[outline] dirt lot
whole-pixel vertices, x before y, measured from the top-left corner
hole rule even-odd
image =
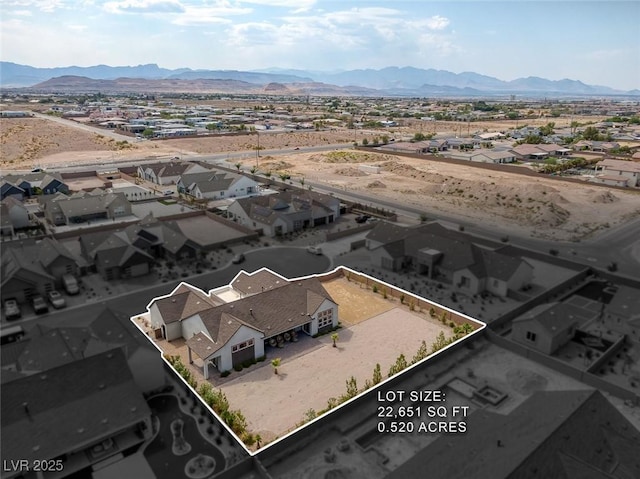
[[[323,183],[349,191],[360,192],[422,208],[428,216],[429,210],[462,220],[472,220],[508,232],[564,240],[583,238],[593,232],[625,221],[640,214],[640,194],[556,181],[549,179],[528,177],[506,172],[493,171],[441,162],[346,150],[317,154],[303,154],[269,160],[265,158],[261,164],[261,169],[286,170],[295,181],[302,177],[311,182]],[[358,169],[363,164],[380,166],[380,174],[370,174]]]
[[[295,180],[304,177],[311,182],[323,183],[353,191],[359,191],[424,209],[427,216],[430,211],[465,220],[480,221],[506,233],[529,235],[564,240],[584,238],[593,232],[622,222],[640,214],[640,199],[637,194],[523,176],[419,159],[402,158],[391,155],[376,155],[346,150],[317,154],[304,153],[274,157],[263,156],[260,165],[261,171],[287,171]],[[220,152],[249,150],[257,146],[257,135],[248,135],[133,142],[125,143],[102,134],[83,130],[39,118],[0,120],[1,166],[5,169],[31,168],[35,166],[50,167],[101,162],[105,164],[130,159],[182,157]],[[328,131],[302,131],[286,133],[260,133],[260,148],[271,149],[342,143],[382,135],[382,131],[338,130]],[[408,127],[383,131],[393,137],[410,136],[421,124],[426,133],[433,123],[438,132],[445,130],[455,133],[462,125],[451,122],[421,122]],[[470,124],[474,131],[504,129],[514,123],[478,123]],[[357,168],[362,164],[381,166],[380,174],[367,174]],[[528,124],[545,123],[550,119],[538,119]],[[254,166],[253,159],[244,161]]]
[[[357,282],[349,282],[343,278],[323,282],[323,287],[327,290],[336,303],[340,305],[340,320],[343,325],[348,326],[357,324],[371,317],[393,309],[397,304],[376,295],[363,294],[364,284]]]

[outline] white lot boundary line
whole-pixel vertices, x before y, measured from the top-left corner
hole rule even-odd
[[[322,277],[329,276],[341,270],[347,273],[362,277],[377,284],[397,291],[416,300],[423,301],[466,320],[479,326],[477,329],[412,365],[393,376],[388,378],[324,413],[289,432],[255,451],[251,451],[235,433],[222,419],[201,397],[173,367],[165,357],[165,353],[137,323],[134,318],[150,314],[150,306],[155,301],[169,297],[183,284],[208,296],[208,293],[197,287],[186,282],[182,281],[168,294],[151,299],[147,305],[146,312],[139,313],[129,318],[133,323],[160,353],[162,359],[170,368],[178,379],[196,396],[199,401],[222,425],[246,452],[249,456],[253,457],[272,447],[321,419],[325,419],[330,414],[383,387],[392,380],[397,380],[400,376],[422,365],[453,347],[458,347],[465,341],[483,332],[488,324],[440,304],[368,275],[344,266],[339,266],[328,272],[287,279],[266,267],[261,268],[251,273],[241,270],[229,283],[233,283],[241,273],[251,276],[262,271],[266,271],[288,281],[293,282],[313,278],[321,279]]]

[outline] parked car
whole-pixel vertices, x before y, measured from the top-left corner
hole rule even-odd
[[[372,217],[369,215],[362,215],[357,217],[356,216],[355,221],[358,223],[364,223]]]
[[[50,303],[52,304],[55,309],[59,309],[64,307],[66,306],[66,302],[64,297],[57,291],[53,290],[48,293],[48,298]]]
[[[19,319],[21,316],[21,311],[19,305],[15,299],[9,299],[4,302],[4,309],[5,319],[10,320]]]
[[[77,279],[73,275],[69,274],[65,274],[62,278],[62,282],[65,290],[69,295],[74,295],[79,293],[79,288]]]
[[[171,196],[175,194],[175,192],[174,191],[169,189],[170,190],[165,190],[163,191],[163,195],[167,196]]]
[[[231,260],[233,264],[237,264],[242,263],[245,259],[245,258],[244,254],[240,253],[236,255]]]
[[[311,245],[307,247],[307,251],[310,253],[314,254],[319,255],[323,254],[321,247]]]
[[[43,297],[38,295],[33,297],[32,302],[33,308],[35,313],[38,314],[42,314],[48,312],[48,307],[46,302],[44,298]]]

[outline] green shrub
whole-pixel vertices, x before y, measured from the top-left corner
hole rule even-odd
[[[239,365],[235,365],[234,368],[235,371],[242,371],[243,367],[241,364],[237,364]]]
[[[229,370],[225,370],[227,371],[222,371],[220,374],[220,376],[224,378],[225,377],[229,376],[231,373],[231,371]]]

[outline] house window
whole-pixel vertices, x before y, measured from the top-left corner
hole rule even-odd
[[[248,348],[254,345],[254,339],[250,339],[248,340],[240,343],[233,346],[232,347],[232,352],[237,352],[244,349]]]
[[[332,309],[328,309],[323,311],[322,311],[317,314],[318,326],[319,329],[332,325],[333,321],[333,311]]]
[[[461,278],[460,285],[461,287],[465,287],[466,288],[470,287],[470,280],[468,277],[462,276]]]
[[[527,331],[526,334],[526,338],[528,341],[535,342],[537,337],[536,333],[529,331]]]

